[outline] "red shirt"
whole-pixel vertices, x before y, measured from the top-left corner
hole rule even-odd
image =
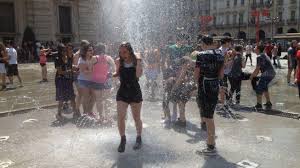
[[[265,50],[266,54],[270,57],[272,57],[272,53],[273,47],[272,45],[267,45],[265,48]]]
[[[298,83],[300,83],[300,65],[297,65],[297,75]],[[300,50],[298,50],[296,56],[297,61],[299,62],[300,60]]]

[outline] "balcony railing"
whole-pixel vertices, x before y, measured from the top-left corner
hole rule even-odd
[[[287,24],[297,24],[297,19],[289,19],[288,21],[287,19]]]

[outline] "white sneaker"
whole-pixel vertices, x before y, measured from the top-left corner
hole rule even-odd
[[[217,155],[217,153],[216,148],[212,149],[206,148],[199,151],[196,151],[196,154],[200,155],[209,156],[213,156]]]

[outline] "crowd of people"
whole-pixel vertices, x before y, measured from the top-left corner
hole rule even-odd
[[[231,105],[239,105],[241,101],[241,88],[243,81],[250,80],[253,89],[256,93],[257,103],[254,108],[259,112],[264,109],[268,110],[273,109],[268,88],[270,83],[276,76],[275,68],[282,68],[280,58],[282,50],[280,44],[264,43],[260,42],[253,47],[250,43],[246,45],[234,44],[232,37],[223,37],[220,42],[216,42],[211,35],[199,35],[196,43],[193,47],[187,44],[187,34],[177,34],[175,43],[169,41],[159,46],[154,45],[148,46],[135,52],[131,44],[127,42],[121,43],[116,47],[114,52],[106,53],[113,49],[102,43],[92,44],[86,40],[81,41],[79,50],[74,51],[74,46],[70,43],[58,45],[55,52],[44,46],[39,47],[39,61],[41,68],[41,82],[48,82],[47,73],[47,58],[51,54],[54,58],[56,72],[55,76],[56,98],[58,109],[56,116],[57,121],[62,122],[67,119],[63,113],[64,103],[69,102],[72,108],[74,121],[86,120],[82,117],[92,118],[96,125],[111,122],[107,102],[113,93],[113,88],[117,88],[116,96],[117,106],[117,122],[121,140],[117,152],[124,152],[126,144],[125,123],[128,106],[130,106],[137,133],[136,142],[132,149],[137,150],[142,147],[142,128],[141,111],[143,99],[142,90],[139,83],[139,79],[145,71],[146,83],[146,90],[150,90],[150,97],[153,98],[157,95],[155,89],[159,88],[159,75],[162,74],[163,106],[163,118],[165,126],[173,124],[180,127],[186,127],[185,106],[192,96],[196,96],[197,103],[199,108],[201,129],[208,132],[207,147],[200,152],[206,155],[212,155],[216,153],[214,114],[217,104],[221,104],[220,111],[226,112]],[[10,83],[13,84],[13,76],[17,76],[22,87],[22,81],[18,72],[17,53],[11,41],[4,45],[0,43],[0,73],[2,81],[2,88],[6,88],[6,75]],[[300,44],[293,40],[288,51],[288,72],[287,79],[288,85],[298,86],[300,95]],[[253,52],[257,54],[256,66],[251,74],[243,71],[249,58],[253,67],[252,56]],[[174,104],[171,115],[170,103]],[[266,104],[262,100],[263,95],[266,99]],[[291,82],[292,72],[295,80]],[[179,111],[179,116],[177,119],[177,106]],[[95,105],[97,113],[93,112]]]

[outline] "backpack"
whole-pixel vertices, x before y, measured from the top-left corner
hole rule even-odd
[[[97,55],[96,57],[97,61],[93,66],[92,79],[92,81],[98,83],[102,83],[102,84],[106,82],[108,78],[109,70],[109,66],[106,58],[108,57],[105,55],[100,55],[102,56]]]

